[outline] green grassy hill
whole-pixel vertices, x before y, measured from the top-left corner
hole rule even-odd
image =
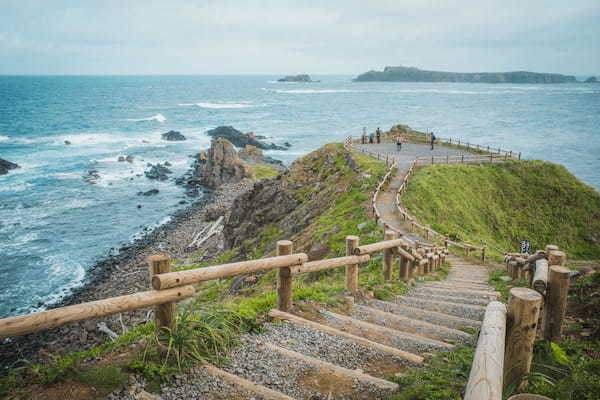
[[[420,222],[428,224],[439,232],[477,244],[487,244],[496,255],[504,251],[516,252],[521,239],[531,239],[532,250],[541,249],[548,244],[556,244],[566,251],[570,259],[600,259],[600,193],[583,183],[562,166],[542,161],[512,161],[499,164],[471,165],[436,165],[419,168],[411,180],[403,203]]]

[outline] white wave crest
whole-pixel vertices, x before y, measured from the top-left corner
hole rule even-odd
[[[145,121],[156,121],[162,123],[166,121],[167,119],[164,115],[159,113],[153,116],[145,118],[135,119],[128,119],[126,120],[136,122]]]
[[[9,137],[0,135],[0,142],[6,142],[10,140],[10,138]]]
[[[320,94],[341,93],[350,93],[361,92],[360,90],[346,89],[277,89],[273,92],[284,94]]]
[[[200,103],[196,103],[197,106],[202,108],[213,109],[232,109],[249,108],[254,106],[249,104],[235,103],[206,103],[202,102]]]

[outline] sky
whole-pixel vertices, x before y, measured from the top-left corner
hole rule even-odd
[[[600,75],[600,0],[503,0],[499,1],[477,0],[445,1],[407,0],[377,1],[328,0],[324,1],[184,0],[76,0],[0,0],[0,74],[290,74],[297,73],[353,75],[391,65],[415,66],[424,69],[471,72],[489,72],[524,70],[582,75]]]

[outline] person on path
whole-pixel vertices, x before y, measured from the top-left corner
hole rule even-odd
[[[397,137],[396,143],[397,147],[397,151],[400,152],[402,147],[402,142],[401,137],[399,134]]]
[[[431,134],[431,150],[434,150],[434,143],[436,139],[436,138],[433,132]]]
[[[377,143],[379,144],[381,141],[381,132],[379,127],[377,127],[376,132]]]
[[[369,143],[372,144],[374,143],[374,134],[372,133],[370,133],[369,138]]]
[[[366,142],[366,127],[363,127],[362,138],[361,136],[362,142],[362,144],[365,144]]]

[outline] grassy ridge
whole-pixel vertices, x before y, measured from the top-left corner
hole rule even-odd
[[[595,238],[600,238],[600,193],[580,181],[562,166],[542,161],[511,161],[506,163],[477,165],[436,165],[419,168],[410,182],[404,203],[418,220],[427,224],[439,232],[474,243],[486,244],[501,251],[517,251],[520,240],[530,238],[533,250],[543,248],[547,244],[556,244],[566,251],[571,259],[600,259],[600,244],[593,242]]]

